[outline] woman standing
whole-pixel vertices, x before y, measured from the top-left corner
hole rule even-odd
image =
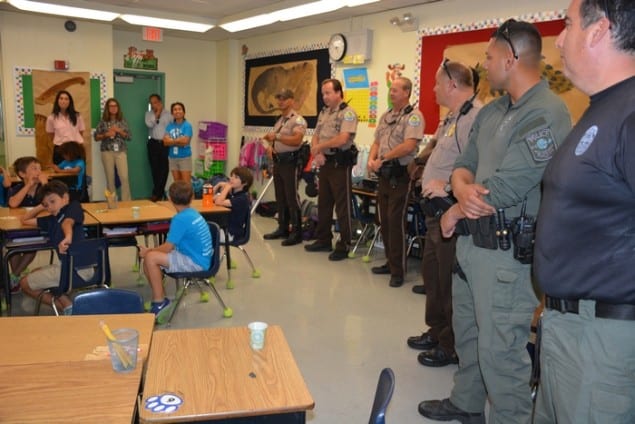
[[[100,148],[102,161],[107,181],[107,190],[112,193],[116,193],[115,180],[115,167],[121,183],[121,200],[131,200],[131,196],[129,184],[126,141],[130,139],[130,133],[128,125],[124,118],[118,101],[114,98],[109,98],[106,102],[101,121],[99,122],[95,131],[95,140],[101,142]]]
[[[174,119],[168,124],[163,141],[164,145],[169,148],[169,159],[170,167],[174,181],[185,181],[191,184],[192,163],[190,142],[193,132],[191,124],[185,120],[185,106],[180,102],[176,102],[171,105],[171,112]]]
[[[63,160],[58,147],[67,142],[72,141],[82,144],[84,143],[83,135],[85,128],[84,122],[79,113],[75,109],[73,98],[68,91],[62,90],[57,93],[54,104],[52,114],[48,116],[46,123],[46,132],[52,137],[54,146],[53,155],[53,163],[57,164]]]

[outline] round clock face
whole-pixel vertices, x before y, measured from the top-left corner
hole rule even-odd
[[[333,34],[330,39],[328,45],[328,50],[330,59],[334,61],[338,61],[342,60],[346,53],[347,44],[344,35],[340,34]]]

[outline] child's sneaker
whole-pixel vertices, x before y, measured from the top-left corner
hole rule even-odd
[[[150,312],[156,315],[157,315],[163,310],[170,304],[170,300],[166,297],[163,301],[159,302],[151,302]]]
[[[13,294],[19,293],[21,291],[19,283],[21,278],[21,277],[11,274],[10,277],[10,292]]]

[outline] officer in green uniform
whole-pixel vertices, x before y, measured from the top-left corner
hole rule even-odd
[[[453,326],[459,367],[454,377],[454,386],[449,399],[426,401],[419,403],[419,412],[428,418],[445,421],[454,419],[464,423],[485,423],[484,410],[486,398],[491,401],[489,424],[528,423],[532,406],[529,386],[531,362],[525,347],[529,337],[532,314],[539,302],[532,287],[530,276],[530,260],[516,256],[511,234],[513,220],[520,217],[523,209],[527,220],[535,219],[540,200],[540,182],[544,168],[570,129],[570,117],[564,104],[540,78],[541,35],[531,23],[508,20],[495,31],[488,44],[484,65],[488,72],[487,78],[492,88],[505,90],[507,94],[491,102],[483,108],[475,120],[467,147],[456,163],[451,179],[453,192],[459,202],[442,215],[441,228],[445,237],[452,234],[459,219],[467,218],[470,235],[459,237],[457,243],[457,260],[463,272],[453,277]]]

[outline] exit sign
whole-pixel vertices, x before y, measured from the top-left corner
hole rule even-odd
[[[153,27],[143,27],[142,30],[142,40],[147,41],[162,42],[162,29]]]

